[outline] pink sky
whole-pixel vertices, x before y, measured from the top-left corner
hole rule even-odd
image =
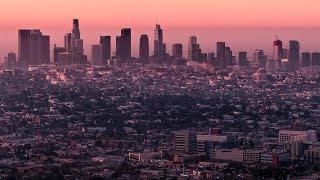
[[[136,55],[139,35],[147,32],[151,41],[153,38],[153,29],[157,17],[158,21],[163,27],[165,31],[165,40],[168,44],[170,53],[172,43],[180,42],[184,43],[184,52],[188,35],[197,35],[200,43],[205,51],[214,51],[215,41],[227,41],[234,50],[246,50],[250,51],[255,48],[269,48],[265,51],[270,51],[274,35],[279,35],[285,42],[291,39],[297,39],[303,41],[302,46],[307,50],[320,50],[320,40],[314,41],[315,36],[320,35],[320,0],[0,0],[0,56],[4,56],[7,52],[12,51],[16,52],[17,46],[17,28],[39,28],[46,34],[51,35],[51,47],[55,43],[62,45],[64,33],[71,31],[73,18],[79,18],[81,31],[89,56],[88,48],[90,44],[97,43],[99,36],[105,34],[114,36],[119,33],[121,27],[133,27],[133,55]],[[240,28],[250,29],[249,31],[237,30]],[[221,29],[226,27],[228,31]]]
[[[115,26],[147,26],[155,23],[156,15],[162,25],[179,27],[184,26],[277,26],[319,26],[320,18],[319,10],[320,4],[320,0],[1,0],[0,4],[1,10],[0,23],[0,27],[10,27],[33,26],[56,28],[62,28],[67,26],[69,22],[68,20],[74,17],[78,17],[90,27],[102,26],[106,27]]]

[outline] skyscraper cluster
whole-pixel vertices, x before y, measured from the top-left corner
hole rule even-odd
[[[301,67],[320,66],[320,53],[316,52],[304,52],[300,55],[300,43],[295,40],[289,40],[288,49],[283,47],[283,42],[277,38],[273,43],[273,54],[269,60],[263,49],[257,49],[252,52],[252,56],[248,57],[248,52],[244,51],[240,51],[237,58],[234,55],[232,49],[223,42],[217,42],[215,52],[204,53],[201,49],[196,35],[188,37],[187,54],[187,60],[183,56],[183,45],[180,43],[174,43],[172,46],[172,55],[167,54],[167,47],[164,41],[164,35],[163,30],[158,23],[154,30],[154,45],[153,54],[149,54],[150,49],[149,38],[147,34],[141,34],[139,44],[139,58],[133,58],[131,54],[132,50],[132,41],[131,28],[121,28],[121,34],[115,37],[116,44],[114,53],[112,53],[111,41],[113,37],[106,35],[100,36],[99,41],[95,44],[91,45],[91,59],[90,63],[95,66],[103,66],[116,63],[119,64],[133,62],[147,63],[162,64],[171,64],[184,65],[188,62],[203,63],[219,68],[225,69],[236,65],[240,67],[255,67],[264,68],[269,72],[280,71],[295,72]],[[5,58],[6,62],[6,67],[11,67],[17,65],[22,65],[26,66],[48,64],[50,63],[50,37],[45,35],[38,29],[22,29],[18,31],[18,57],[16,61],[12,54]],[[84,46],[80,31],[79,20],[73,18],[73,24],[72,31],[64,36],[64,46],[60,47],[54,44],[53,51],[53,63],[64,66],[71,65],[88,64],[87,56],[84,53]]]
[[[83,41],[81,38],[80,30],[79,25],[79,20],[77,19],[73,19],[73,28],[71,33],[67,33],[64,37],[64,47],[59,47],[55,45],[54,44],[53,55],[53,61],[55,64],[62,65],[73,65],[86,64],[87,62],[87,57],[88,56],[84,55]]]

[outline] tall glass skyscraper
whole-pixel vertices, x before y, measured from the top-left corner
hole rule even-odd
[[[290,42],[289,40],[289,44],[288,61],[288,71],[291,72],[295,72],[299,67],[300,51],[300,46],[299,42],[295,40],[291,40]]]

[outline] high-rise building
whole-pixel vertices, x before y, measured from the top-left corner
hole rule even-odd
[[[278,61],[280,61],[282,59],[283,55],[282,41],[278,39],[277,40],[273,42],[273,60]]]
[[[59,53],[58,56],[58,65],[61,66],[65,66],[74,64],[73,61],[73,55],[69,52],[61,52],[63,53]]]
[[[308,52],[303,52],[301,56],[301,65],[302,67],[306,67],[311,66],[311,54]]]
[[[41,46],[39,47],[40,59],[40,64],[50,64],[50,37],[45,35],[41,37]]]
[[[248,61],[247,52],[243,51],[239,52],[239,60],[238,65],[241,66],[247,66],[248,65]]]
[[[281,68],[281,59],[283,58],[283,54],[282,41],[278,39],[277,40],[273,42],[273,59],[271,60],[276,61],[275,64],[275,66],[276,64],[275,69],[277,69]]]
[[[289,42],[288,62],[288,71],[291,72],[295,72],[299,67],[300,51],[300,45],[298,41],[292,40],[290,41]]]
[[[123,54],[124,52],[123,56],[126,60],[127,59],[131,58],[131,28],[124,28],[122,29],[121,30],[122,41],[123,49]]]
[[[73,34],[72,38],[76,39],[80,39],[80,33],[79,24],[79,20],[77,19],[73,19],[73,23],[72,36]]]
[[[197,41],[197,37],[195,36],[190,36],[188,40],[188,60],[195,60],[197,57],[198,53],[197,51],[198,49],[197,46],[198,48],[197,43],[198,45]]]
[[[28,30],[19,30],[18,33],[18,60],[24,65],[36,65],[45,64],[50,62],[50,37],[48,36],[42,35],[41,31],[37,29],[30,29]]]
[[[121,30],[121,36],[116,36],[116,54],[117,58],[121,60],[121,62],[127,62],[131,57],[131,28],[124,28],[122,29]]]
[[[71,33],[67,33],[64,37],[64,47],[66,50],[66,52],[70,52],[71,54],[71,35],[72,37]]]
[[[12,52],[9,52],[7,56],[7,59],[5,63],[6,68],[11,69],[13,69],[15,67],[16,61],[16,54]]]
[[[311,62],[312,66],[320,66],[320,53],[318,52],[313,52],[311,55]]]
[[[255,66],[264,67],[266,66],[267,57],[264,53],[264,50],[258,49],[254,51],[253,52],[253,63]]]
[[[123,52],[122,47],[122,36],[116,36],[116,57],[119,59],[123,58],[122,57]]]
[[[103,55],[103,45],[99,44],[95,44],[97,45],[92,45],[91,48],[91,57],[92,65],[97,66],[101,66],[105,65]]]
[[[222,67],[226,67],[225,52],[226,52],[225,47],[226,49],[225,42],[217,42],[217,50],[216,48],[217,54],[217,62],[218,66]]]
[[[146,62],[149,58],[149,40],[148,35],[144,34],[146,35],[141,35],[140,37],[139,52],[139,57],[141,61]]]
[[[66,49],[63,47],[57,47],[55,43],[54,45],[53,54],[53,59],[54,63],[58,63],[59,59],[58,58],[58,54],[65,52],[66,52]]]
[[[182,130],[174,132],[173,137],[174,149],[176,153],[183,154],[192,154],[196,153],[197,149],[197,133],[193,130],[190,129],[186,130]]]
[[[163,63],[165,58],[166,50],[165,43],[164,45],[163,38],[163,30],[159,24],[156,24],[156,27],[154,33],[154,56],[155,60],[159,63]]]
[[[83,41],[81,38],[79,24],[79,20],[77,19],[73,19],[73,24],[72,33],[67,33],[64,37],[64,46],[66,53],[60,56],[58,54],[58,58],[60,61],[59,57],[62,57],[64,60],[65,61],[57,64],[62,65],[82,64],[86,64],[87,62],[87,57],[88,56],[84,55]]]
[[[111,59],[111,36],[100,36],[100,43],[102,46],[103,50],[103,54],[104,64],[107,64],[107,61]]]
[[[225,46],[225,65],[227,66],[231,66],[233,62],[231,61],[233,61],[233,57],[232,53],[231,48],[227,46],[226,48]]]
[[[200,61],[201,59],[201,52],[200,45],[198,44],[192,44],[192,48],[191,49],[192,55],[191,59],[188,60],[195,61]]]
[[[20,61],[23,65],[27,65],[30,64],[30,36],[31,30],[27,30],[27,29],[25,30],[19,30],[18,33],[18,61]]]
[[[183,54],[182,49],[182,44],[178,43],[180,44],[173,44],[172,47],[172,56],[176,58],[182,58],[182,52]]]

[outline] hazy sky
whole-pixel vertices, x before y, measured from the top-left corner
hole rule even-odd
[[[45,34],[49,34],[52,38],[52,43],[61,43],[63,34],[71,30],[72,18],[76,17],[80,19],[80,27],[84,36],[86,45],[96,42],[97,36],[103,34],[116,35],[121,27],[133,27],[133,35],[138,36],[133,38],[133,49],[134,53],[137,40],[140,32],[149,34],[151,40],[153,36],[152,30],[155,24],[156,18],[166,31],[165,38],[170,42],[174,39],[180,38],[181,42],[185,42],[188,35],[195,34],[202,38],[204,44],[209,44],[208,40],[225,40],[221,39],[230,36],[227,34],[216,37],[214,33],[210,34],[210,30],[218,28],[228,28],[232,30],[239,28],[271,28],[268,38],[272,41],[275,34],[280,34],[275,29],[279,28],[294,29],[300,29],[300,33],[290,35],[290,31],[282,34],[289,39],[296,39],[311,35],[302,29],[310,29],[316,32],[320,25],[320,15],[319,10],[320,4],[320,0],[0,0],[0,55],[3,56],[6,51],[16,51],[17,41],[17,28],[40,28]],[[229,32],[232,37],[236,37],[243,34],[235,32]],[[261,42],[263,48],[265,43],[272,44],[269,42]],[[264,34],[256,33],[257,37]],[[253,44],[257,42],[246,42],[249,44]],[[211,49],[207,45],[204,49]],[[205,28],[208,32],[202,33]],[[240,50],[241,47],[234,47]],[[312,46],[307,43],[307,47]],[[243,47],[247,47],[246,43]],[[232,41],[232,38],[227,39]]]

